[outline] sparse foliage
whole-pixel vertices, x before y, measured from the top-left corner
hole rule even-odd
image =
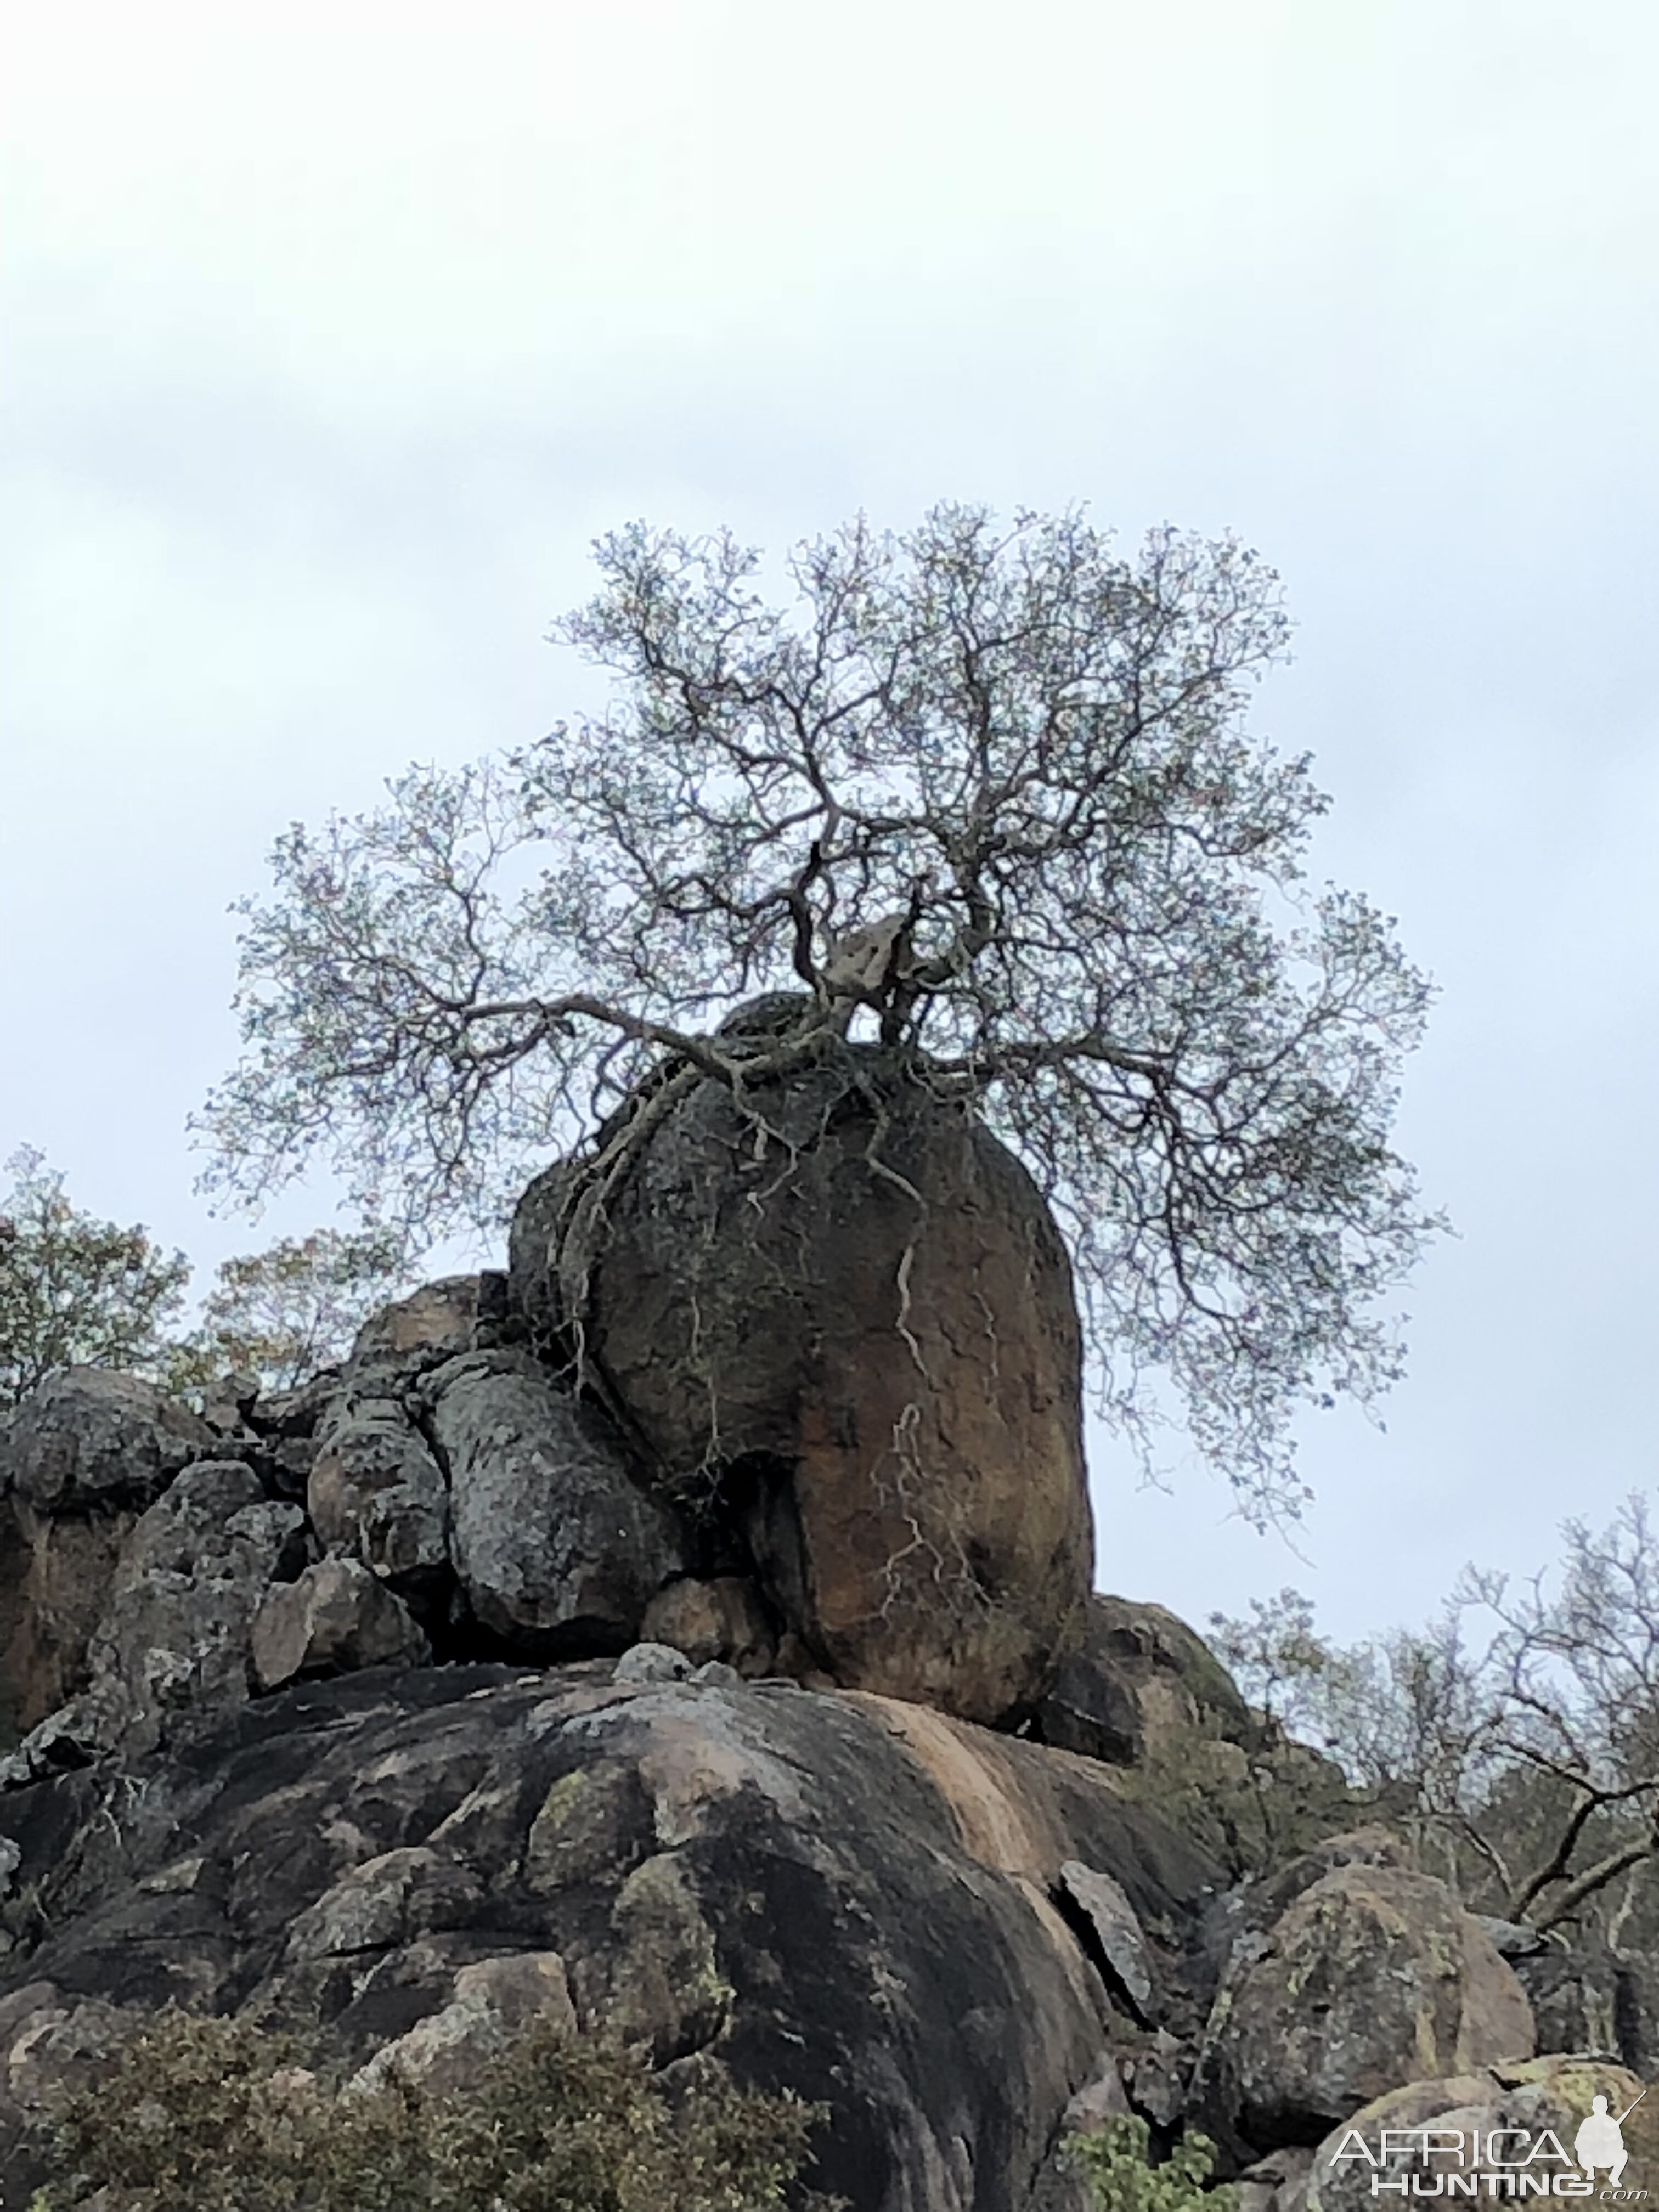
[[[779,2212],[787,2202],[835,2212],[844,2200],[786,2195],[807,2160],[807,2142],[823,2111],[793,2099],[740,2090],[715,2069],[671,2102],[636,2055],[591,2035],[568,2041],[534,2028],[507,2046],[472,2089],[434,2094],[398,2078],[369,2092],[343,2090],[303,2064],[296,2039],[268,2033],[253,2024],[171,2012],[139,2030],[119,2049],[105,2076],[65,2098],[54,2122],[58,2179],[35,2199],[35,2212],[68,2212],[94,2196],[100,2212]]]
[[[1098,2130],[1072,2136],[1066,2145],[1066,2158],[1088,2181],[1097,2212],[1236,2212],[1239,2192],[1234,2185],[1206,2185],[1213,2165],[1214,2146],[1200,2133],[1186,2134],[1163,2165],[1152,2166],[1149,2158],[1150,2132],[1146,2120],[1132,2114],[1109,2118]]]
[[[161,1353],[167,1329],[182,1307],[191,1267],[182,1254],[162,1251],[140,1224],[125,1229],[76,1208],[65,1195],[64,1174],[48,1169],[42,1152],[25,1146],[5,1163],[11,1186],[0,1206],[0,1410],[15,1405],[58,1366],[76,1364],[147,1368]]]
[[[1344,1390],[1368,1401],[1400,1370],[1394,1322],[1377,1310],[1432,1230],[1388,1139],[1399,1058],[1417,1042],[1428,994],[1383,917],[1356,894],[1301,886],[1307,836],[1325,805],[1306,769],[1244,728],[1249,689],[1285,646],[1277,577],[1249,550],[1158,530],[1127,560],[1076,513],[998,526],[983,509],[945,505],[897,538],[857,523],[793,553],[793,610],[776,611],[754,586],[758,558],[723,535],[695,543],[635,526],[599,543],[600,594],[555,632],[617,678],[615,705],[503,760],[406,773],[382,811],[282,837],[270,902],[246,904],[239,1003],[247,1050],[204,1115],[212,1186],[254,1203],[321,1148],[371,1215],[430,1234],[461,1218],[495,1224],[534,1157],[587,1133],[647,1070],[678,1066],[736,1091],[804,1062],[851,1024],[883,1037],[920,1081],[973,1101],[1037,1175],[1069,1237],[1108,1413],[1143,1434],[1153,1371],[1173,1376],[1197,1437],[1260,1512],[1296,1509],[1287,1425],[1295,1403]],[[722,1014],[782,985],[799,997],[766,1032],[720,1036]]]
[[[195,1386],[231,1369],[251,1372],[269,1389],[286,1389],[345,1356],[361,1324],[407,1283],[398,1241],[384,1233],[324,1231],[280,1241],[260,1253],[231,1258],[220,1264],[195,1330],[174,1347],[167,1366],[175,1384]]]
[[[23,1146],[5,1164],[12,1187],[0,1205],[0,1412],[17,1403],[58,1366],[85,1364],[138,1371],[179,1392],[202,1388],[232,1368],[253,1373],[265,1389],[286,1389],[345,1355],[362,1322],[408,1284],[400,1242],[383,1231],[320,1231],[221,1262],[194,1328],[175,1334],[192,1268],[183,1253],[164,1253],[141,1224],[125,1229],[76,1209],[40,1150]]]
[[[1614,1888],[1626,1876],[1649,1881],[1659,1848],[1659,1546],[1643,1498],[1633,1495],[1604,1532],[1567,1522],[1560,1571],[1516,1585],[1502,1575],[1468,1568],[1441,1618],[1425,1632],[1400,1632],[1343,1650],[1316,1637],[1307,1602],[1288,1590],[1243,1620],[1213,1620],[1211,1638],[1249,1695],[1338,1759],[1373,1804],[1403,1816],[1445,1852],[1448,1869],[1482,1907],[1548,1929],[1615,1909],[1628,1917],[1636,1893]]]

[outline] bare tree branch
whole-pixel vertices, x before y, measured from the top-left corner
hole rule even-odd
[[[1430,994],[1382,915],[1354,894],[1301,888],[1306,838],[1326,804],[1307,771],[1245,728],[1250,687],[1285,650],[1278,578],[1246,548],[1159,530],[1128,560],[1077,513],[997,524],[981,508],[943,506],[901,538],[858,522],[790,556],[794,607],[772,608],[754,585],[758,558],[725,535],[695,542],[635,525],[599,542],[600,592],[554,632],[616,678],[614,704],[513,755],[461,769],[411,769],[378,813],[289,831],[275,849],[273,896],[242,907],[241,1061],[208,1101],[209,1188],[255,1204],[320,1151],[370,1218],[432,1234],[462,1219],[495,1224],[537,1156],[579,1141],[659,1064],[751,1087],[788,1069],[845,1026],[899,1054],[918,1079],[970,1100],[1034,1171],[1069,1239],[1105,1409],[1133,1431],[1146,1412],[1144,1376],[1161,1369],[1185,1397],[1194,1431],[1261,1516],[1296,1510],[1289,1420],[1297,1401],[1376,1397],[1401,1371],[1397,1325],[1382,1306],[1435,1229],[1389,1139],[1400,1060],[1417,1042]],[[735,1005],[784,988],[801,994],[795,1029],[733,1054],[716,1033]],[[834,980],[836,948],[890,925],[891,957],[853,981]]]

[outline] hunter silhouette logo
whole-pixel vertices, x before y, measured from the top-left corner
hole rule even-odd
[[[1608,2097],[1598,2094],[1574,2136],[1570,2154],[1554,2130],[1507,2127],[1465,2129],[1430,2126],[1382,2129],[1374,2147],[1357,2128],[1346,2130],[1328,2163],[1334,2174],[1358,2163],[1370,2167],[1370,2193],[1376,2197],[1389,2191],[1403,2197],[1587,2197],[1597,2195],[1611,2203],[1634,2203],[1646,2198],[1647,2190],[1621,2185],[1629,2154],[1623,2140],[1622,2125],[1649,2092],[1644,2088],[1616,2118],[1608,2111]]]
[[[1622,2137],[1622,2124],[1647,2094],[1645,2087],[1617,2119],[1608,2114],[1607,2096],[1600,2094],[1594,2096],[1591,2112],[1582,2123],[1574,2139],[1574,2155],[1579,2166],[1594,2178],[1596,2170],[1607,2167],[1607,2184],[1615,2188],[1620,2185],[1628,2156]]]

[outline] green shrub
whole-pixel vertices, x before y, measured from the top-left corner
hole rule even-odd
[[[638,2054],[595,2035],[566,2039],[538,2027],[507,2045],[471,2087],[440,2095],[399,2079],[356,2093],[301,2067],[301,2046],[249,2023],[167,2012],[129,2038],[98,2078],[62,2098],[51,2124],[59,2179],[39,2194],[30,2212],[70,2212],[96,2191],[99,2212],[778,2212],[807,2158],[807,2141],[825,2108],[737,2087],[720,2068],[706,2063],[672,2097]],[[793,2200],[813,2212],[836,2212],[841,2202],[811,2194]]]
[[[1073,2136],[1067,2144],[1066,2157],[1088,2179],[1097,2212],[1236,2212],[1238,2192],[1231,2184],[1205,2189],[1213,2162],[1213,2145],[1200,2134],[1188,2135],[1164,2164],[1155,2166],[1149,2162],[1149,2129],[1141,2118],[1127,2115],[1110,2118],[1099,2130]]]

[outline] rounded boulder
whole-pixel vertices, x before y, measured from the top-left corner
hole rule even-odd
[[[1081,1629],[1092,1572],[1092,1534],[1082,1449],[1080,1334],[1067,1255],[1033,1178],[963,1103],[947,1100],[879,1048],[844,1044],[792,1076],[732,1089],[703,1080],[661,1112],[623,1172],[569,1202],[568,1169],[554,1170],[562,1204],[549,1206],[532,1185],[514,1231],[514,1282],[556,1285],[565,1313],[580,1313],[583,1349],[672,1493],[737,1528],[777,1616],[836,1680],[998,1723],[1030,1708]]]

